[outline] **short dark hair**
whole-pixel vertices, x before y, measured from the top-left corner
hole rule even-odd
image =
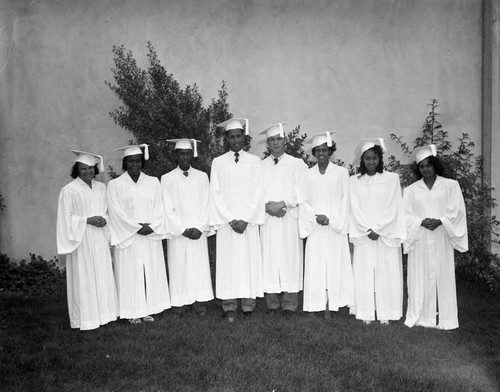
[[[126,165],[126,161],[128,157],[129,156],[125,156],[122,161],[122,169],[123,171],[127,171]],[[144,154],[140,154],[141,158],[141,162],[142,164],[141,168],[142,170],[145,166],[146,161],[144,157]],[[139,155],[138,153],[137,155]]]
[[[336,144],[333,140],[332,142],[332,146],[328,147],[330,157],[337,149],[336,148]],[[315,150],[317,146],[312,149],[312,155],[315,156]]]
[[[78,163],[80,162],[75,162],[72,167],[71,172],[71,174],[70,174],[73,179],[75,179],[79,176]],[[97,163],[94,167],[94,177],[100,173],[98,168],[98,164]]]
[[[441,159],[436,156],[430,156],[425,159],[428,159],[428,163],[432,165],[434,169],[436,174],[440,176],[444,176],[445,172],[444,166],[443,165]],[[418,164],[415,162],[413,166],[414,173],[418,180],[419,180],[423,177],[421,173],[420,172]]]
[[[363,158],[364,155],[367,151],[372,150],[377,154],[379,158],[379,162],[376,169],[376,172],[381,173],[383,172],[384,163],[383,162],[383,151],[380,145],[376,145],[371,148],[365,151],[362,155],[360,159],[360,165],[358,169],[358,174],[363,175],[367,173],[367,169],[365,164]]]

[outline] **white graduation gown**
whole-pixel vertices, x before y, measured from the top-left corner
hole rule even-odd
[[[210,183],[210,216],[211,224],[217,230],[216,249],[216,296],[221,299],[254,298],[263,296],[262,266],[262,259],[259,232],[259,225],[263,225],[265,218],[265,211],[261,165],[259,157],[240,150],[239,163],[235,162],[234,153],[230,151],[214,159],[212,165]],[[229,224],[233,219],[248,221],[248,226],[243,234],[239,234],[233,231]]]
[[[298,193],[299,213],[299,233],[302,238],[307,237],[305,254],[304,295],[304,311],[321,311],[327,309],[327,300],[329,310],[337,311],[339,307],[354,305],[354,294],[352,270],[347,236],[349,217],[349,176],[347,170],[330,162],[327,167],[326,172],[322,175],[316,165],[305,172],[302,178]],[[316,214],[323,214],[329,218],[329,226],[323,226],[316,222]]]
[[[398,174],[385,171],[372,176],[366,175],[354,175],[350,177],[350,204],[351,210],[349,232],[350,240],[354,245],[353,266],[355,297],[356,307],[351,309],[357,319],[366,320],[374,320],[376,310],[378,320],[398,320],[402,317],[403,293],[402,252],[401,245],[406,237],[406,229],[401,188]],[[369,239],[367,234],[370,228],[380,236],[376,241]]]
[[[458,328],[458,316],[455,277],[454,248],[460,252],[468,251],[468,240],[465,205],[460,187],[457,181],[437,176],[433,186],[430,191],[422,179],[407,187],[404,191],[404,200],[408,237],[404,245],[405,251],[408,255],[408,305],[405,324],[410,327],[417,325],[428,327],[436,327],[436,315],[439,310],[439,323],[436,328],[448,330]],[[421,226],[421,221],[426,218],[436,218],[441,220],[442,224],[433,231],[428,230]]]
[[[111,243],[115,246],[115,272],[120,308],[120,317],[129,319],[142,317],[161,312],[166,309],[170,308],[170,302],[163,250],[161,238],[165,236],[165,228],[161,185],[157,178],[149,176],[141,172],[137,184],[133,181],[127,171],[119,177],[110,181],[108,185],[108,205],[110,220]],[[145,236],[136,233],[141,227],[140,223],[148,223],[154,232]]]
[[[178,167],[161,177],[165,215],[172,239],[167,239],[167,254],[169,278],[170,297],[172,306],[178,307],[192,304],[197,301],[202,302],[209,301],[214,298],[213,293],[208,255],[207,236],[209,229],[209,183],[207,174],[190,167],[187,178]],[[193,227],[201,231],[203,235],[197,240],[191,240],[182,235],[185,229]]]
[[[102,216],[109,222],[107,215],[106,194],[106,188],[103,183],[92,180],[92,189],[82,179],[78,177],[61,189],[59,196],[57,214],[57,254],[66,255],[67,294],[69,315],[71,327],[83,330],[95,329],[102,325],[114,320],[118,317],[118,304],[110,251],[108,225],[101,228],[87,224],[87,218],[95,216]]]
[[[265,222],[260,231],[262,247],[263,265],[264,293],[277,293],[286,292],[295,293],[303,290],[303,242],[298,233],[298,212],[296,191],[300,177],[307,170],[307,166],[302,159],[283,154],[276,165],[272,155],[262,160],[262,168],[264,183],[265,202],[273,201],[275,202],[284,201],[286,205],[286,215],[281,218],[265,214]]]

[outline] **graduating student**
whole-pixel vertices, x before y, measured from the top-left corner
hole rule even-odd
[[[217,125],[224,128],[230,151],[214,159],[212,164],[210,189],[211,189],[210,209],[211,223],[217,231],[216,248],[216,297],[222,299],[223,311],[229,322],[233,322],[236,316],[237,300],[241,298],[241,306],[245,315],[251,315],[255,305],[256,297],[263,297],[262,262],[259,228],[265,221],[265,211],[261,165],[260,159],[256,156],[243,151],[244,139],[248,132],[248,120],[234,118]]]
[[[408,305],[405,324],[410,327],[417,325],[447,330],[459,328],[456,293],[454,251],[464,252],[468,250],[468,240],[465,205],[460,187],[457,181],[442,177],[444,171],[442,163],[436,155],[435,145],[428,145],[414,150],[412,158],[417,164],[416,173],[419,180],[404,190],[404,200],[408,237],[404,245],[405,250],[408,254]]]
[[[286,140],[283,129],[284,123],[279,123],[265,130],[261,134],[265,135],[271,155],[262,161],[262,169],[264,181],[265,209],[265,223],[261,228],[261,235],[263,258],[263,271],[264,289],[267,305],[270,313],[274,313],[280,306],[283,310],[283,315],[288,316],[294,313],[298,306],[298,292],[303,289],[303,244],[298,232],[298,210],[296,192],[300,176],[307,170],[307,166],[302,159],[293,157],[285,153]],[[283,293],[280,300],[280,293]]]
[[[162,238],[166,235],[162,197],[162,188],[157,178],[146,175],[142,172],[145,162],[149,157],[147,144],[139,145],[132,145],[116,149],[123,152],[124,156],[122,166],[124,173],[117,178],[110,181],[108,188],[108,196],[111,236],[111,242],[115,247],[115,275],[117,286],[120,309],[120,317],[129,319],[130,323],[135,324],[154,321],[152,314],[157,314],[170,307],[170,302],[162,243]],[[144,154],[140,148],[144,147]]]
[[[383,170],[383,154],[386,146],[382,138],[360,139],[355,155],[355,163],[359,163],[358,173],[350,177],[350,205],[351,209],[349,233],[350,241],[354,244],[353,265],[355,297],[355,305],[350,312],[356,314],[356,318],[368,324],[377,318],[381,324],[388,324],[390,320],[399,320],[402,316],[403,293],[402,254],[401,245],[406,237],[406,232],[402,194],[398,175]]]
[[[206,302],[214,299],[212,287],[208,254],[207,237],[209,230],[209,183],[207,174],[192,167],[191,162],[197,155],[197,141],[193,139],[170,139],[169,142],[175,143],[175,155],[178,165],[175,169],[162,176],[161,181],[167,226],[172,238],[167,240],[167,255],[169,274],[169,283],[171,304],[176,315],[182,315],[186,305],[192,305],[197,313],[203,316],[206,314]]]
[[[103,170],[103,161],[101,156],[86,152],[70,150],[77,156],[70,175],[74,180],[64,187],[59,194],[57,214],[57,254],[66,255],[67,297],[70,322],[71,328],[78,328],[82,330],[91,330],[117,319],[118,315],[117,297],[110,253],[106,196],[106,188],[104,184],[93,179],[99,172],[98,166]]]
[[[354,305],[354,295],[352,269],[347,235],[349,218],[349,175],[347,170],[330,162],[330,157],[336,149],[336,145],[332,140],[330,132],[324,132],[313,136],[310,140],[312,147],[312,154],[317,160],[317,164],[306,171],[302,177],[298,192],[299,214],[299,233],[302,238],[307,238],[305,253],[304,298],[303,311],[312,312],[324,311],[327,319],[330,315],[330,311],[336,311],[341,307]]]

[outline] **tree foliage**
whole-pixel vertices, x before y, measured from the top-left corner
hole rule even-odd
[[[166,142],[166,139],[190,138],[199,140],[198,149],[199,157],[194,160],[193,166],[208,173],[213,159],[227,150],[223,130],[215,126],[233,116],[229,110],[227,84],[222,80],[217,98],[212,98],[211,103],[206,107],[195,83],[182,88],[173,76],[162,65],[152,44],[148,41],[147,48],[148,67],[141,70],[131,51],[127,51],[124,46],[113,46],[114,62],[115,66],[112,70],[114,82],[105,82],[117,96],[123,104],[109,114],[116,124],[130,131],[134,137],[130,144],[149,144],[150,158],[144,170],[147,173],[158,177],[176,167],[173,151],[173,144]],[[251,139],[247,138],[246,148],[247,150]],[[116,176],[111,167],[110,175]]]
[[[414,148],[432,144],[436,144],[437,154],[441,159],[445,170],[445,176],[455,179],[459,182],[464,197],[466,208],[469,245],[469,252],[455,254],[457,273],[464,277],[484,284],[491,290],[495,291],[500,289],[500,258],[491,252],[491,242],[499,243],[498,235],[495,230],[500,224],[495,216],[490,216],[490,210],[496,206],[496,200],[492,195],[494,188],[482,183],[483,163],[481,156],[476,157],[473,152],[474,144],[467,133],[463,133],[457,139],[458,145],[455,149],[449,139],[449,134],[438,120],[441,115],[436,111],[439,106],[437,99],[431,99],[430,110],[422,128],[422,135],[415,139],[412,147],[405,142],[402,137],[393,134],[389,135],[400,147],[404,155],[410,156]],[[403,164],[392,155],[389,159],[387,166],[389,170],[399,173],[404,187],[416,181],[415,172],[416,164]]]

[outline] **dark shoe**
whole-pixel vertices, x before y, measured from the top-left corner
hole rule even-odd
[[[197,313],[199,314],[198,315],[201,317],[205,317],[206,315],[206,311],[201,311]]]
[[[244,310],[243,315],[247,317],[251,317],[253,312],[251,311],[245,311]]]
[[[277,313],[277,309],[268,309],[266,313],[269,314],[275,314]]]
[[[282,315],[284,317],[288,319],[289,318],[293,316],[294,314],[294,312],[290,310],[286,309],[287,310],[283,310]]]
[[[183,317],[183,313],[173,313],[173,318],[177,320],[181,319]]]
[[[234,311],[228,311],[223,313],[223,318],[228,320],[229,323],[233,323],[235,321],[236,315]]]

